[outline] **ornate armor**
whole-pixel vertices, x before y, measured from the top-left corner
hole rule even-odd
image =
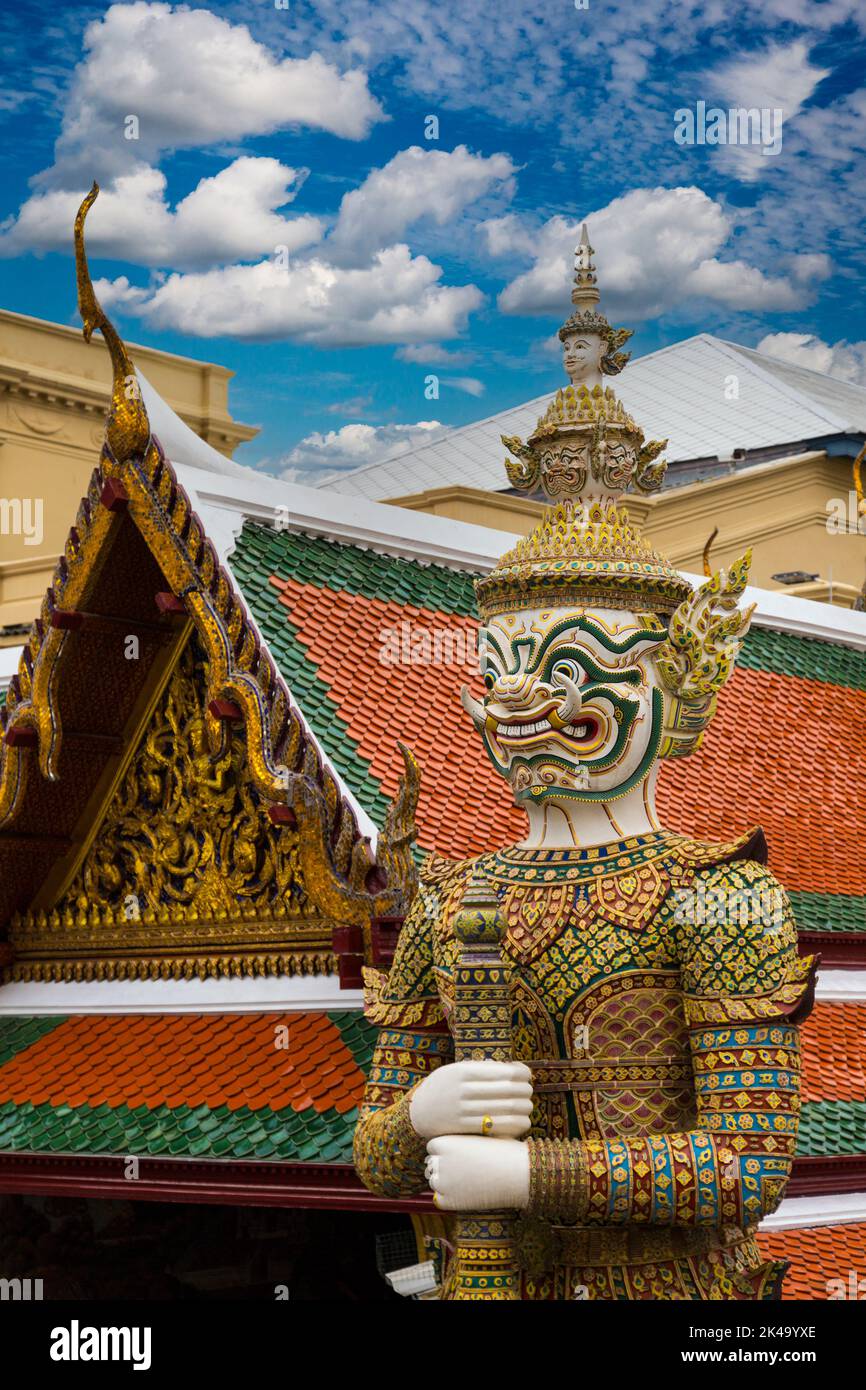
[[[750,1234],[759,1220],[778,1206],[791,1166],[798,1126],[800,1061],[797,1027],[811,1005],[812,962],[797,957],[794,925],[786,896],[762,863],[766,851],[760,831],[728,844],[703,844],[663,831],[593,851],[504,850],[456,865],[433,857],[422,871],[422,888],[401,935],[390,975],[368,974],[368,1016],[382,1026],[356,1137],[356,1165],[367,1186],[384,1195],[410,1195],[423,1190],[425,1145],[410,1128],[407,1096],[426,1073],[454,1057],[448,1023],[456,946],[452,923],[468,878],[479,870],[496,884],[508,926],[506,952],[514,967],[513,1012],[514,1057],[530,1064],[536,1100],[532,1123],[530,1207],[518,1225],[522,1297],[529,1299],[603,1298],[759,1299],[775,1297],[785,1265],[763,1261]]]

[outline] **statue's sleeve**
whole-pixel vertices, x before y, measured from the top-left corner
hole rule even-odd
[[[423,880],[419,892],[399,935],[393,963],[387,976],[373,970],[365,970],[365,1015],[379,1030],[354,1138],[354,1164],[365,1187],[382,1196],[408,1196],[427,1189],[425,1179],[426,1142],[413,1130],[409,1110],[412,1092],[426,1075],[444,1063],[453,1060],[453,1045],[440,1003],[433,972],[433,930],[441,907],[437,891]]]
[[[752,1226],[777,1208],[790,1173],[798,1130],[800,1081],[799,1023],[807,1016],[813,999],[815,961],[797,957],[796,930],[788,896],[761,865],[746,860],[698,871],[693,901],[681,915],[681,973],[694,1079],[696,1125],[687,1131],[632,1138],[579,1141],[530,1140],[530,1209],[539,1216],[602,1224],[645,1223],[688,1226]]]

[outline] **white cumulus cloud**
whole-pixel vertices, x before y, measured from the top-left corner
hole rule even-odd
[[[84,38],[85,56],[74,76],[55,153],[55,165],[42,179],[60,187],[88,186],[93,176],[103,183],[137,163],[155,163],[162,151],[200,147],[301,126],[325,130],[344,138],[362,139],[385,113],[368,88],[366,73],[357,68],[344,72],[315,51],[302,58],[278,59],[268,48],[254,39],[246,25],[227,21],[208,10],[139,0],[132,4],[115,4],[87,27]],[[128,116],[138,120],[137,139],[128,139]]]
[[[102,191],[87,218],[88,254],[132,261],[145,266],[184,269],[257,258],[284,247],[288,253],[318,242],[324,233],[323,223],[315,216],[282,217],[277,210],[294,200],[307,172],[295,170],[272,158],[239,157],[214,176],[205,178],[172,211],[166,199],[166,177],[160,170],[145,165],[118,177],[110,188]],[[74,217],[80,202],[80,192],[50,190],[34,194],[0,234],[0,254],[11,255],[23,251],[69,250]]]
[[[271,259],[252,265],[233,265],[197,273],[171,275],[154,286],[146,297],[135,302],[125,289],[127,307],[153,326],[206,337],[231,336],[240,339],[265,341],[286,338],[319,346],[350,346],[409,343],[460,336],[470,313],[479,307],[484,297],[475,285],[449,286],[439,284],[442,271],[425,256],[413,257],[405,244],[379,251],[366,268],[339,268],[314,255],[283,267]]]
[[[735,309],[786,310],[806,304],[812,289],[802,270],[814,278],[820,263],[810,256],[808,267],[800,267],[797,257],[788,260],[789,275],[770,275],[740,259],[720,260],[733,234],[732,220],[722,207],[697,187],[635,189],[587,216],[590,239],[597,249],[596,262],[605,313],[638,321],[668,312],[693,298],[708,298]],[[534,265],[511,281],[498,297],[502,312],[529,315],[561,313],[568,308],[566,289],[573,277],[573,255],[581,223],[556,215],[532,231]],[[516,216],[485,225],[491,252],[525,254],[528,224]]]
[[[336,473],[406,453],[420,444],[434,441],[446,432],[446,427],[437,421],[420,421],[413,424],[389,424],[378,426],[356,423],[344,425],[341,429],[325,433],[315,432],[303,438],[285,457],[267,464],[268,470],[290,481],[321,481],[330,473]]]
[[[453,222],[463,210],[495,187],[502,196],[510,197],[514,190],[515,166],[506,154],[495,154],[488,157],[474,154],[463,144],[450,151],[427,150],[414,146],[402,150],[385,165],[373,171],[359,187],[348,192],[342,200],[336,226],[329,240],[330,251],[339,259],[364,259],[371,253],[400,239],[408,228],[423,218],[430,218],[439,226]]]
[[[866,341],[849,342],[842,340],[830,345],[811,333],[779,332],[765,335],[757,345],[757,351],[794,365],[829,375],[850,383],[866,386]]]

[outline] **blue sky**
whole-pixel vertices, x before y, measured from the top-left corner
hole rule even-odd
[[[635,328],[635,354],[704,330],[866,384],[863,271],[866,9],[860,0],[652,0],[524,1],[368,0],[258,0],[200,8],[157,3],[49,7],[27,0],[0,15],[5,82],[1,97],[0,305],[64,323],[77,323],[71,245],[73,211],[94,177],[104,189],[87,222],[91,265],[103,303],[128,339],[230,366],[232,413],[262,430],[236,457],[286,477],[359,464],[552,389],[560,382],[554,333],[569,309],[570,254],[581,219],[588,219],[606,309],[613,321]],[[781,110],[781,149],[768,156],[759,145],[677,144],[675,112],[709,107]],[[424,397],[429,373],[439,377],[439,399]]]

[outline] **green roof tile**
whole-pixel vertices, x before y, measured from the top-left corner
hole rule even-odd
[[[36,1042],[64,1021],[63,1016],[41,1017],[25,1017],[7,1016],[0,1018],[0,1066],[4,1065],[10,1058]]]
[[[232,554],[231,566],[246,596],[245,580],[255,589],[271,575],[384,600],[391,600],[445,612],[466,615],[477,613],[473,583],[477,575],[435,564],[424,565],[412,560],[380,555],[369,549],[286,531],[279,532],[260,523],[246,522]]]
[[[753,626],[748,634],[737,662],[742,667],[809,679],[866,691],[866,651],[855,650],[840,644]]]
[[[866,1153],[866,1100],[849,1101],[833,1100],[823,1100],[804,1103],[801,1117],[797,1151],[798,1156],[825,1156]]]
[[[180,1157],[350,1163],[357,1109],[343,1113],[286,1107],[280,1110],[197,1106],[158,1106],[60,1105],[0,1102],[0,1151],[161,1155]],[[802,1157],[866,1152],[866,1101],[809,1101],[803,1109],[798,1152]],[[360,1069],[368,1069],[376,1032],[357,1010],[334,1010],[328,1014]],[[63,1020],[59,1019],[0,1018],[0,1048],[6,1061]],[[832,909],[840,921],[855,908],[843,895],[800,895],[797,907],[804,925],[818,925],[815,910],[829,911],[824,900],[834,898]]]
[[[367,1021],[363,1014],[359,1010],[330,1011],[328,1017],[339,1028],[343,1042],[351,1053],[359,1069],[366,1074],[369,1070],[378,1031],[376,1027]]]
[[[836,894],[788,890],[794,911],[795,919],[800,929],[805,931],[836,932],[866,932],[866,898],[858,895]]]

